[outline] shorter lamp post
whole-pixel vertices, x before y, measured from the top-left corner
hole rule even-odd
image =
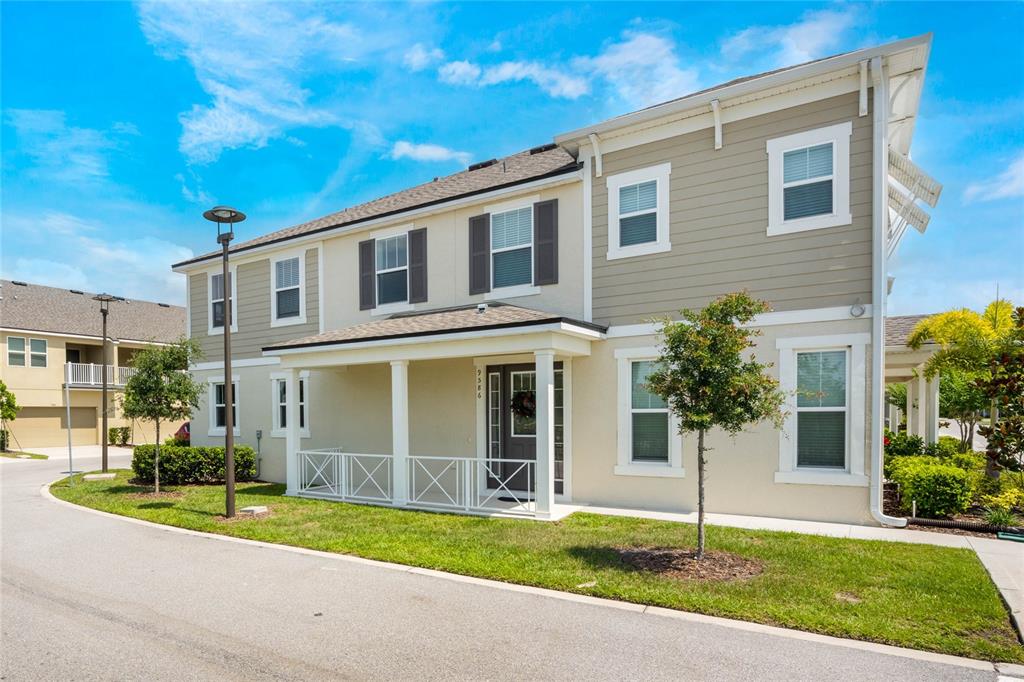
[[[103,473],[107,473],[108,469],[108,380],[107,373],[108,361],[107,338],[107,321],[109,310],[109,303],[114,300],[113,295],[102,293],[93,297],[94,300],[99,302],[102,319],[102,348],[101,363],[102,385],[102,414],[101,418],[102,428],[102,453],[101,468]]]
[[[218,206],[204,212],[203,216],[208,220],[217,223],[217,242],[222,245],[222,254],[224,301],[223,327],[224,345],[225,457],[226,517],[230,518],[235,516],[235,491],[233,395],[233,388],[231,362],[231,325],[233,317],[232,304],[232,284],[229,277],[229,244],[233,237],[233,224],[246,220],[245,214],[235,209],[225,206]]]

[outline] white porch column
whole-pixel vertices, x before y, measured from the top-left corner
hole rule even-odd
[[[535,492],[536,512],[539,517],[546,518],[550,516],[554,501],[554,453],[554,350],[549,350],[535,351],[536,375],[536,487]]]
[[[293,369],[284,370],[285,378],[286,408],[286,494],[291,495],[297,494],[299,487],[299,471],[298,452],[300,448],[300,437],[297,370]]]
[[[938,443],[939,403],[939,390],[940,378],[937,374],[934,378],[927,382],[926,392],[927,396],[926,416],[927,420],[925,438],[926,443]]]
[[[409,446],[408,411],[408,360],[391,361],[392,431],[393,453],[392,495],[394,505],[407,505],[408,493],[407,477]]]
[[[916,435],[917,422],[915,405],[916,401],[917,387],[917,377],[906,382],[906,392],[907,396],[906,405],[906,431],[908,435]]]
[[[921,374],[915,380],[915,392],[914,399],[916,402],[916,407],[914,412],[915,422],[915,435],[926,438],[927,434],[927,383]]]

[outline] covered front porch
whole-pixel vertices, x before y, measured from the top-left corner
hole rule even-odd
[[[494,305],[395,317],[264,349],[265,354],[280,356],[286,442],[288,494],[374,504],[475,514],[522,516],[546,519],[561,517],[556,503],[571,499],[571,388],[572,358],[590,354],[592,342],[604,337],[600,327],[514,306]],[[324,374],[321,391],[305,390],[331,406],[318,412],[332,423],[326,433],[318,426],[316,438],[302,438],[299,381]]]

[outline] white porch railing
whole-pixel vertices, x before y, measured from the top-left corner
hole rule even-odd
[[[425,456],[410,455],[405,459],[407,468],[405,506],[415,508],[449,510],[459,512],[535,516],[537,509],[532,492],[536,481],[536,461],[486,458]],[[298,451],[299,495],[386,505],[395,504],[393,455],[347,453],[337,448]]]
[[[66,363],[66,383],[73,387],[101,387],[103,382],[103,371],[106,370],[108,386],[117,387],[123,387],[131,376],[137,372],[137,368],[120,366],[115,368],[114,366],[83,363]]]

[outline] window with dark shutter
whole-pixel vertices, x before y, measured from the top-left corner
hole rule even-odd
[[[490,292],[490,214],[484,214],[469,218],[469,291],[470,295]]]
[[[533,284],[540,285],[555,284],[558,280],[558,228],[557,219],[558,203],[556,199],[539,202],[534,205],[534,273]]]
[[[408,252],[409,288],[408,303],[414,303],[427,302],[427,255],[426,228],[411,230],[408,234]]]
[[[375,278],[376,273],[375,262],[375,240],[370,239],[359,243],[359,298],[360,310],[374,309],[376,303]]]

